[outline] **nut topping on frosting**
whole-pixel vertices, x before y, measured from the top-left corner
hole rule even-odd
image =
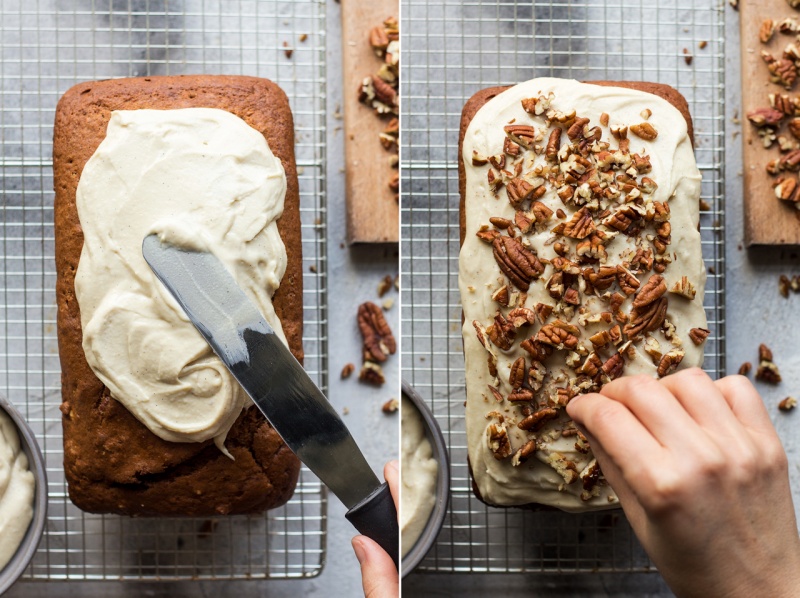
[[[699,192],[699,173],[690,161],[686,171],[671,171],[676,139],[681,139],[681,153],[692,147],[664,115],[668,107],[656,98],[635,109],[581,112],[569,104],[574,95],[545,93],[516,95],[513,108],[506,107],[502,121],[481,119],[475,136],[466,133],[463,153],[467,170],[467,228],[486,244],[469,237],[462,251],[462,288],[486,286],[484,297],[463,295],[465,313],[488,360],[488,369],[468,351],[468,392],[471,377],[485,381],[477,395],[505,416],[479,428],[486,436],[481,444],[488,462],[470,448],[470,460],[492,484],[512,475],[526,476],[543,468],[556,470],[557,489],[580,502],[608,502],[608,486],[585,439],[564,444],[571,425],[563,409],[575,395],[599,391],[602,386],[628,372],[665,376],[682,363],[697,364],[697,350],[709,336],[700,301],[684,301],[702,292],[704,277],[699,253],[697,268],[685,251],[688,236],[694,241],[694,223],[687,227],[686,197]],[[472,259],[480,261],[478,277],[470,274]],[[673,274],[670,265],[679,261],[684,270]],[[516,481],[501,491],[515,494]],[[673,226],[670,203],[679,211]],[[676,189],[684,179],[692,181],[686,189]],[[666,319],[671,301],[677,311]],[[468,396],[468,415],[476,403]],[[470,196],[480,202],[469,208]]]

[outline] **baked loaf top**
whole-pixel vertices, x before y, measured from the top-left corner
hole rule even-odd
[[[653,84],[588,84],[544,77],[514,86],[481,91],[465,105],[461,126],[460,171],[462,245],[459,280],[464,314],[463,338],[466,364],[468,452],[476,490],[487,503],[503,506],[538,504],[574,511],[608,508],[618,503],[584,440],[562,409],[575,394],[596,391],[606,382],[623,374],[665,375],[676,368],[702,365],[706,321],[703,303],[705,275],[698,229],[700,177],[693,155],[688,111],[683,97],[670,87]]]
[[[210,441],[199,443],[169,443],[153,434],[112,397],[87,364],[83,349],[79,306],[75,298],[74,280],[83,244],[83,235],[75,204],[76,192],[83,167],[103,140],[112,111],[203,107],[223,109],[243,119],[248,125],[263,134],[274,155],[281,161],[286,175],[287,191],[278,230],[289,257],[286,271],[272,301],[292,352],[302,360],[302,268],[298,186],[294,157],[294,135],[292,117],[287,98],[277,85],[261,78],[220,76],[178,76],[127,79],[81,83],[64,94],[57,107],[54,135],[55,218],[59,347],[62,367],[62,401],[65,470],[73,503],[87,511],[140,515],[203,515],[258,512],[283,504],[292,495],[299,471],[299,462],[256,409],[244,410],[229,432],[225,445],[235,460],[231,461]]]

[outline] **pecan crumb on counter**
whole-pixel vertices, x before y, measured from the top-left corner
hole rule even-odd
[[[340,378],[345,379],[349,378],[355,370],[355,365],[352,363],[347,363],[341,370]]]
[[[787,397],[781,400],[778,405],[779,410],[786,412],[790,411],[796,407],[797,403],[797,399],[788,395]]]
[[[382,412],[386,414],[392,414],[398,411],[399,405],[397,399],[393,398],[384,403],[382,407]]]
[[[778,367],[774,362],[772,351],[764,344],[759,345],[759,366],[756,372],[755,378],[759,381],[771,384],[777,384],[781,382],[781,376]]]
[[[751,362],[745,362],[743,363],[742,363],[738,370],[738,374],[744,376],[748,376],[752,369],[752,365]]]

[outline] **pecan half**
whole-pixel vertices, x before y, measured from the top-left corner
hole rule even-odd
[[[648,141],[652,141],[656,139],[658,135],[658,133],[651,123],[647,122],[631,125],[629,128],[632,133],[641,138]]]
[[[662,357],[657,369],[657,373],[659,377],[664,377],[672,373],[676,369],[683,359],[685,354],[683,350],[675,349],[670,351]]]
[[[704,343],[710,334],[710,330],[703,328],[696,327],[698,328],[692,328],[689,333],[690,338],[695,345],[698,346]]]
[[[577,327],[561,320],[555,320],[553,323],[545,325],[541,328],[536,337],[536,341],[549,345],[558,349],[565,349],[574,350],[577,346],[579,341],[578,337],[579,331]]]
[[[578,374],[582,374],[592,378],[599,373],[603,365],[601,358],[595,352],[591,352],[584,362],[576,371]]]
[[[518,388],[511,393],[508,397],[508,401],[515,403],[520,402],[531,402],[534,398],[534,394],[532,390],[525,388]]]
[[[603,364],[601,369],[603,374],[605,374],[611,381],[621,376],[623,372],[625,364],[624,359],[621,353],[616,353],[605,362]]]
[[[544,408],[524,418],[518,425],[519,428],[526,431],[537,431],[543,427],[546,422],[555,418],[558,416],[558,410],[555,408]]]
[[[529,125],[523,125],[516,124],[512,125],[504,126],[504,130],[510,139],[516,143],[527,149],[532,148],[535,141],[536,133],[534,127]]]
[[[363,339],[364,360],[381,363],[385,362],[389,354],[394,354],[397,348],[395,339],[380,307],[371,302],[365,302],[359,306],[357,314],[358,325]]]
[[[634,308],[631,313],[630,320],[624,327],[623,331],[629,338],[634,339],[641,335],[642,333],[655,331],[662,325],[666,317],[668,302],[666,298],[662,297],[650,304],[639,308]]]
[[[610,287],[615,281],[617,277],[617,272],[615,267],[611,266],[601,266],[598,270],[591,268],[585,268],[582,273],[583,279],[595,289],[601,291]]]
[[[751,111],[746,114],[747,119],[755,126],[759,128],[767,126],[771,127],[775,127],[779,125],[785,116],[783,112],[769,107],[763,107]]]
[[[636,295],[633,300],[632,306],[635,308],[640,308],[651,304],[663,296],[667,290],[666,284],[663,277],[659,275],[652,275],[649,279]]]
[[[553,163],[557,162],[559,152],[561,145],[561,135],[562,131],[558,126],[551,131],[545,151],[545,157],[547,161]]]
[[[500,268],[516,287],[523,291],[527,291],[532,281],[540,276],[544,271],[544,267],[536,255],[530,250],[525,248],[518,239],[502,236],[493,241],[493,255]]]
[[[511,367],[509,377],[509,385],[513,388],[521,388],[524,384],[526,373],[526,367],[525,358],[521,356],[517,358]]]
[[[592,216],[587,208],[584,207],[573,214],[572,218],[565,224],[563,232],[565,236],[577,239],[583,239],[593,233],[596,229]]]

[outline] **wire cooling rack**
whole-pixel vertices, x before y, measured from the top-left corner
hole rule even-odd
[[[632,80],[662,82],[676,87],[687,97],[695,125],[696,157],[703,176],[702,197],[710,206],[701,215],[703,257],[709,269],[705,305],[712,334],[706,345],[705,369],[714,376],[725,372],[723,159],[724,153],[724,3],[718,0],[632,1],[450,0],[403,0],[401,13],[404,54],[402,64],[402,293],[403,375],[430,404],[444,431],[451,452],[452,482],[450,512],[436,544],[418,569],[422,571],[508,572],[647,571],[652,567],[620,511],[579,515],[486,507],[473,496],[467,466],[464,418],[464,367],[461,336],[461,308],[457,281],[459,242],[457,151],[461,109],[468,98],[482,88],[525,81],[538,75],[593,80]]]
[[[327,380],[327,331],[325,257],[325,6],[323,0],[263,1],[189,0],[0,0],[0,181],[3,207],[0,225],[0,390],[24,412],[44,451],[50,483],[49,518],[40,549],[25,576],[37,579],[277,578],[314,576],[320,572],[325,555],[326,493],[319,480],[304,467],[293,499],[284,507],[257,517],[224,517],[209,519],[136,519],[85,514],[69,503],[62,468],[59,359],[57,355],[53,224],[52,127],[56,103],[61,94],[76,82],[124,76],[203,73],[244,74],[273,78],[288,94],[295,116],[297,164],[300,182],[303,249],[306,369],[324,390]]]

